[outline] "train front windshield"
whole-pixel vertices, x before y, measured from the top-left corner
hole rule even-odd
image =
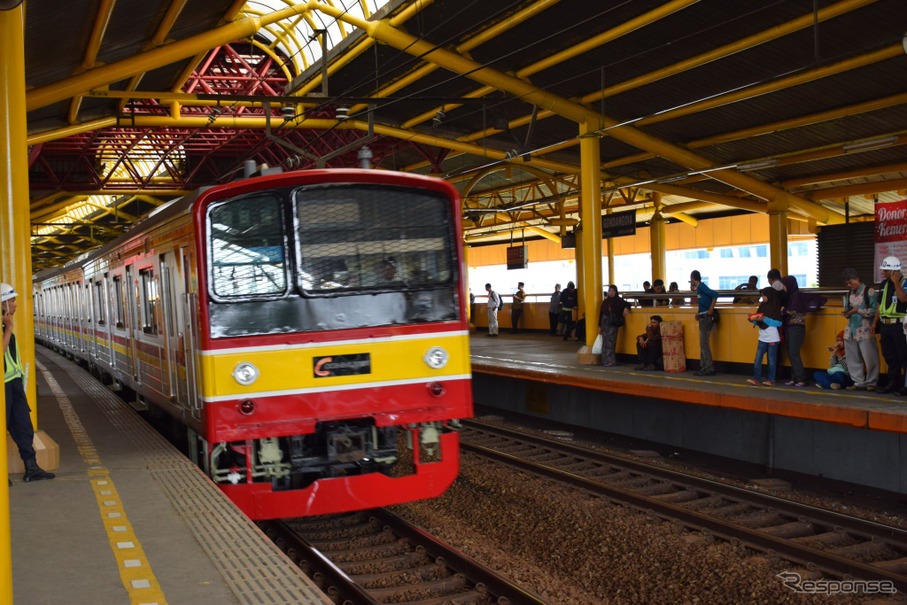
[[[458,272],[451,200],[428,190],[368,184],[326,184],[281,191],[257,192],[212,205],[208,210],[209,286],[212,337],[224,337],[399,325],[459,319]]]

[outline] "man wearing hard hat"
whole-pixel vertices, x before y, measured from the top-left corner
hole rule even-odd
[[[907,369],[907,339],[905,339],[904,322],[907,315],[907,293],[904,288],[906,279],[901,275],[901,262],[897,257],[889,256],[884,258],[879,267],[882,273],[883,280],[877,288],[878,304],[874,325],[875,330],[881,334],[881,351],[888,367],[888,384],[882,392],[889,393],[906,394],[904,373]]]
[[[21,360],[15,336],[13,332],[13,317],[17,308],[17,293],[10,284],[0,282],[0,304],[2,310],[5,396],[6,400],[6,417],[7,429],[17,446],[25,468],[24,481],[29,482],[38,480],[53,479],[55,475],[45,471],[38,466],[36,459],[36,452],[33,445],[34,431],[30,416],[30,412],[24,388]]]

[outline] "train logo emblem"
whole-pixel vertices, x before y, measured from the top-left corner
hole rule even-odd
[[[353,375],[370,374],[371,368],[370,353],[329,356],[314,357],[313,361],[313,373],[316,378]]]

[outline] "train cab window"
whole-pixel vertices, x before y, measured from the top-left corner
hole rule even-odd
[[[212,293],[216,299],[263,296],[272,297],[286,294],[287,288],[286,241],[281,198],[270,194],[258,194],[233,199],[212,207],[208,213],[209,247],[211,260],[209,277]]]
[[[157,334],[159,325],[158,316],[160,304],[157,283],[154,279],[153,268],[146,268],[139,271],[142,291],[141,320],[143,332],[150,334]]]
[[[411,290],[449,285],[454,278],[454,256],[449,200],[427,191],[374,185],[347,186],[320,186],[299,188],[294,194],[300,290],[310,294],[353,294],[362,292]]]

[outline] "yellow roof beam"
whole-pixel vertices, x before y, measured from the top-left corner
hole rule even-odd
[[[568,60],[637,30],[691,5],[696,3],[700,0],[673,0],[664,5],[616,26],[604,32],[519,70],[515,74],[517,78],[525,79],[534,74]],[[431,119],[437,111],[437,107],[406,121],[403,127],[410,127]],[[465,98],[480,98],[498,90],[492,86],[487,86],[466,94]],[[492,134],[501,131],[496,129],[485,129],[485,133]],[[445,104],[444,107],[451,109],[461,104]],[[457,51],[461,53],[468,49],[457,47]],[[508,127],[515,127],[523,124],[511,123]],[[484,42],[491,37],[480,40]],[[549,112],[546,117],[553,115]],[[479,43],[469,47],[473,48]],[[503,23],[509,24],[509,20]]]
[[[609,135],[644,150],[650,151],[692,170],[713,171],[710,176],[769,201],[783,201],[821,222],[828,218],[828,209],[747,175],[739,173],[730,168],[715,167],[711,161],[688,150],[650,135],[580,104],[540,89],[528,83],[431,44],[393,27],[385,21],[365,21],[328,5],[318,4],[313,7],[335,18],[346,20],[363,29],[371,36],[393,47],[429,62],[435,63],[453,72],[517,96],[543,109],[548,109],[579,124],[590,124],[592,128],[607,129]]]
[[[316,4],[311,2],[291,6],[261,18],[244,18],[203,33],[144,52],[127,59],[96,67],[62,81],[52,83],[29,90],[26,94],[26,107],[28,112],[99,87],[185,59],[235,40],[248,38],[263,27],[309,10],[309,6]]]

